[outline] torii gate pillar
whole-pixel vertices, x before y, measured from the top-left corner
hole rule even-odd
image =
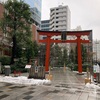
[[[81,43],[80,39],[81,41],[80,36],[77,36],[77,46],[78,58],[78,70],[81,75],[82,71],[82,60],[81,47]]]
[[[47,40],[46,51],[46,52],[45,65],[45,72],[48,72],[49,70],[49,65],[50,53],[50,38],[52,37],[48,36]],[[48,67],[47,68],[47,66],[48,66]]]

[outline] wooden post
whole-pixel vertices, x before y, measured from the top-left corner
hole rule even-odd
[[[45,65],[45,72],[48,72],[49,70],[49,65],[50,53],[50,37],[48,35],[47,39],[46,52]]]
[[[77,44],[78,56],[78,69],[80,75],[82,72],[82,58],[81,51],[81,47],[80,36],[77,36]]]

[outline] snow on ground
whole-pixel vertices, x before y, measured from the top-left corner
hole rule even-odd
[[[80,73],[77,71],[72,71],[75,73]],[[82,72],[82,74],[86,74],[88,72]]]
[[[90,89],[100,89],[100,87],[97,85],[90,83],[92,84],[88,83],[85,85],[85,86]]]
[[[17,84],[30,85],[40,85],[47,84],[51,84],[51,81],[49,80],[42,79],[44,80],[38,79],[28,79],[28,78],[24,76],[15,77],[9,76],[7,76],[3,77],[5,76],[0,76],[0,82],[4,82]]]

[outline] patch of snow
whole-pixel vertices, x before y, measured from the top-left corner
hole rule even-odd
[[[80,73],[77,71],[72,71],[75,73]],[[88,72],[83,72],[81,73],[86,74]]]
[[[28,79],[27,77],[23,76],[16,77],[8,76],[2,77],[4,76],[0,76],[0,82],[4,82],[17,84],[30,85],[40,85],[47,84],[51,84],[51,82],[52,81],[48,80],[42,79],[44,80],[40,79]]]
[[[88,83],[85,85],[87,88],[94,89],[100,89],[100,87],[98,85]]]

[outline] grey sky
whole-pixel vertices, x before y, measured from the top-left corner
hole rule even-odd
[[[94,30],[93,31],[93,39],[95,39],[100,40],[100,29],[99,31],[100,27],[100,0],[42,0],[42,20],[49,19],[50,15],[50,8],[55,7],[57,7],[59,5],[68,5],[71,12],[71,28],[75,28],[80,25],[81,25],[82,29],[86,30],[85,29],[91,30],[90,29]],[[1,1],[7,1],[5,0],[0,0]]]
[[[84,29],[85,31],[85,29],[89,30],[92,29],[93,31],[93,39],[95,39],[100,40],[100,29],[99,31],[100,27],[100,0],[42,0],[42,20],[49,19],[50,17],[50,8],[55,7],[57,7],[59,5],[68,5],[71,12],[71,28],[75,28],[80,25],[81,25],[82,29]]]

